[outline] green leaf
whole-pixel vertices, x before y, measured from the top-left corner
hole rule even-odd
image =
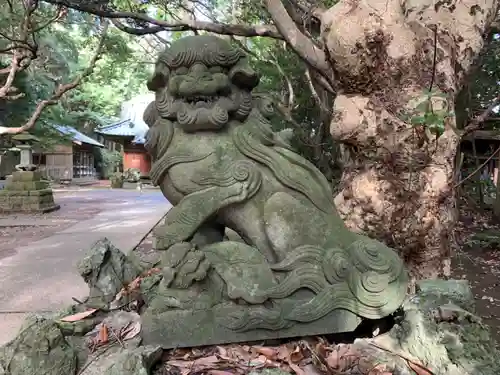
[[[416,125],[422,125],[426,124],[426,117],[424,116],[415,116],[411,118],[411,124]]]
[[[423,113],[427,112],[430,106],[430,104],[429,100],[425,100],[418,104],[415,109],[418,112]]]

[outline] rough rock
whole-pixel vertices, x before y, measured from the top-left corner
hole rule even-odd
[[[106,325],[110,342],[89,355],[86,360],[81,366],[80,375],[98,375],[107,374],[108,369],[114,367],[119,362],[123,362],[123,358],[130,356],[136,357],[137,363],[136,367],[139,371],[141,362],[137,360],[140,358],[132,354],[140,347],[141,340],[138,334],[139,331],[136,326],[140,329],[140,318],[137,313],[124,311],[114,311],[107,316],[91,331],[85,335],[85,342],[93,342],[98,338],[102,325]],[[125,374],[142,375],[142,372],[122,372]],[[129,337],[125,334],[126,330],[133,333]],[[143,353],[140,349],[138,353]]]
[[[156,274],[143,278],[140,285],[140,290],[143,301],[147,304],[149,304],[157,297],[158,285],[162,279],[161,275]]]
[[[78,271],[88,285],[90,289],[87,305],[98,308],[107,306],[115,297],[120,290],[139,275],[140,270],[126,255],[113,245],[107,238],[103,238],[95,243],[82,260],[78,263],[77,267]]]
[[[419,283],[419,291],[405,302],[402,308],[402,320],[397,324],[386,334],[381,335],[372,340],[356,340],[355,345],[367,355],[392,364],[397,370],[394,374],[409,375],[414,374],[398,354],[411,359],[427,368],[437,375],[492,375],[500,373],[500,355],[495,346],[495,342],[491,339],[488,327],[482,323],[480,318],[466,310],[471,304],[471,289],[464,280],[427,280]],[[374,348],[373,344],[391,352]]]
[[[416,282],[416,289],[419,296],[424,297],[427,295],[434,297],[441,294],[441,298],[445,301],[453,301],[458,305],[471,312],[475,312],[475,302],[473,293],[467,280],[455,280],[451,281],[438,279],[439,280],[421,280]],[[445,291],[445,293],[441,292]]]
[[[161,358],[163,352],[161,348],[159,347],[144,346],[132,351],[125,351],[121,353],[116,362],[111,365],[103,374],[106,375],[149,375],[151,369]]]
[[[78,375],[100,375],[107,374],[118,362],[131,355],[135,350],[141,350],[138,340],[131,340],[133,341],[124,342],[122,347],[119,343],[114,344],[111,346],[106,346],[101,349],[99,349],[92,354],[88,356],[86,363],[81,368]],[[124,374],[142,375],[142,373],[124,372]]]
[[[75,348],[68,343],[57,323],[53,320],[37,316],[33,316],[26,320],[17,337],[0,349],[0,375],[72,375],[76,373],[78,363],[78,357]]]

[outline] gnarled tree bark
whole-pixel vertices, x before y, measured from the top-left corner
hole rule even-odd
[[[344,169],[339,193],[334,201],[350,229],[368,234],[400,250],[415,278],[449,275],[453,232],[456,219],[454,192],[454,161],[460,138],[454,113],[455,100],[474,61],[483,47],[483,38],[498,12],[498,0],[433,1],[423,0],[342,0],[321,14],[314,13],[321,23],[322,51],[311,43],[304,47],[304,36],[299,29],[291,26],[291,16],[284,13],[282,4],[277,0],[266,0],[267,7],[284,38],[313,69],[321,72],[337,91],[332,113],[330,133],[343,147]]]
[[[330,132],[334,138],[342,143],[348,156],[336,202],[338,209],[352,229],[365,232],[400,250],[416,277],[435,277],[448,272],[455,216],[455,205],[453,183],[454,160],[460,137],[456,129],[453,111],[456,98],[473,63],[483,46],[483,37],[497,12],[498,4],[496,0],[431,1],[425,0],[357,0],[340,2],[322,15],[322,36],[341,91],[335,100]],[[443,122],[443,132],[431,133],[430,124],[421,121],[415,127],[413,119],[426,117]],[[445,114],[440,120],[431,114],[440,112]]]

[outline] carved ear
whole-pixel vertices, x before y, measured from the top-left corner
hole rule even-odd
[[[251,90],[256,87],[259,83],[260,79],[260,75],[256,71],[251,68],[246,59],[242,59],[229,71],[229,77],[233,84],[239,87],[244,88]]]
[[[159,116],[156,106],[155,101],[154,101],[150,103],[149,103],[144,112],[143,117],[144,122],[149,126],[147,127],[152,127]]]
[[[155,67],[155,71],[151,79],[147,81],[147,86],[150,91],[156,91],[161,88],[166,86],[170,72],[169,68],[164,63],[158,62]]]
[[[147,88],[151,91],[156,91],[160,88],[164,87],[166,85],[167,81],[166,77],[161,73],[155,73],[152,78],[148,80],[147,84]]]

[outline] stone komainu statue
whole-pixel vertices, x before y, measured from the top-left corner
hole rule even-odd
[[[160,55],[148,87],[156,93],[156,99],[147,109],[144,118],[150,129],[146,137],[146,147],[153,159],[151,177],[174,206],[167,215],[164,225],[155,232],[157,249],[164,250],[161,262],[162,273],[144,316],[143,337],[146,342],[169,347],[204,345],[228,342],[352,331],[365,319],[377,319],[391,314],[401,305],[406,293],[407,275],[399,256],[382,243],[349,231],[335,209],[332,191],[325,177],[310,163],[292,150],[287,142],[272,131],[269,120],[272,105],[252,97],[252,90],[259,84],[259,76],[249,65],[243,52],[222,39],[212,35],[187,37],[175,42]],[[224,238],[224,228],[230,228],[241,236],[242,241],[230,241]]]

